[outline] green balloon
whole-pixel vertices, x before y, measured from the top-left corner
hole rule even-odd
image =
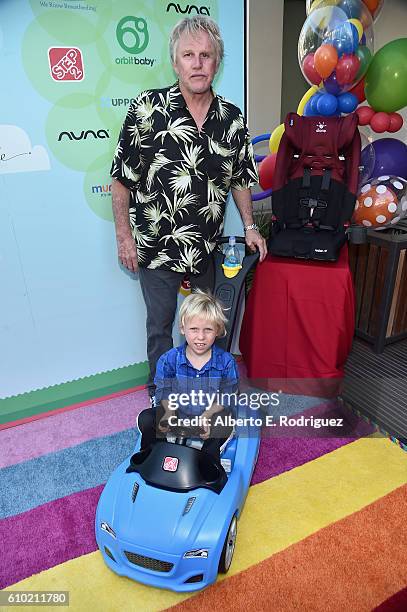
[[[372,58],[372,55],[368,47],[364,45],[360,45],[356,51],[356,55],[360,62],[359,68],[356,77],[356,81],[360,80],[366,72],[368,68],[370,62]]]
[[[365,79],[365,92],[366,98],[369,104],[375,111],[394,112],[399,110],[407,105],[407,38],[401,38],[388,43],[377,52],[370,63]]]

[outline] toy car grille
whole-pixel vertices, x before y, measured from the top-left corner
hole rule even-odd
[[[173,567],[173,563],[162,561],[152,558],[133,553],[128,551],[124,551],[127,558],[132,564],[151,570],[161,572],[169,572]]]

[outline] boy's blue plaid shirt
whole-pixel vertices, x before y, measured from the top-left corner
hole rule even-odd
[[[221,405],[225,408],[232,408],[235,403],[235,395],[238,391],[238,382],[239,376],[235,360],[231,354],[213,344],[211,358],[200,371],[194,368],[186,356],[186,343],[178,347],[174,347],[161,356],[157,363],[155,381],[157,402],[168,399],[171,394],[188,394],[191,399],[201,401],[190,402],[187,406],[179,404],[178,413],[188,416],[200,415],[208,406],[206,395],[215,399],[213,403]]]

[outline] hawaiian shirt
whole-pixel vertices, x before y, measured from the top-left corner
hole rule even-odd
[[[130,223],[137,247],[139,266],[154,269],[169,269],[177,272],[199,274],[207,269],[209,255],[216,246],[216,240],[222,234],[227,196],[230,188],[243,190],[257,184],[258,176],[250,137],[241,112],[235,105],[215,93],[204,123],[200,131],[189,111],[177,83],[170,87],[142,92],[131,105],[121,130],[110,174],[130,190]]]
[[[218,404],[226,408],[233,408],[237,402],[238,383],[239,375],[236,363],[232,355],[214,344],[212,348],[211,359],[198,371],[189,361],[186,355],[187,343],[180,346],[172,348],[161,356],[157,363],[156,372],[154,382],[156,386],[155,398],[157,402],[173,398],[174,408],[179,415],[200,415],[210,403]]]

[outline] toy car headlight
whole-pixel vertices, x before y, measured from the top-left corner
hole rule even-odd
[[[113,537],[116,538],[116,535],[113,529],[105,522],[101,522],[100,527],[102,530],[108,533]]]
[[[185,553],[184,554],[184,558],[208,558],[210,552],[206,549],[198,549],[196,550],[192,550]]]

